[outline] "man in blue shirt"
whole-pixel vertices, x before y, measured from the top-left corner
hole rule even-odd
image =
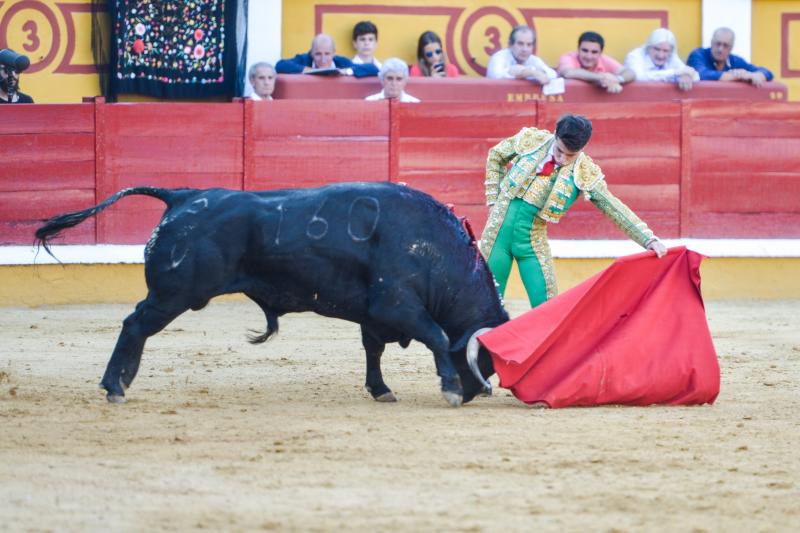
[[[722,81],[741,81],[748,82],[759,88],[764,82],[773,80],[773,75],[767,68],[754,66],[741,57],[731,53],[734,45],[734,33],[731,29],[723,27],[716,29],[713,35],[710,48],[697,48],[689,55],[687,64],[697,70],[701,80]]]
[[[275,66],[276,72],[280,74],[323,73],[329,73],[351,75],[357,78],[378,75],[378,68],[373,64],[355,64],[348,58],[335,54],[335,43],[331,36],[324,34],[318,34],[312,41],[310,52],[298,54],[293,58],[279,60]]]

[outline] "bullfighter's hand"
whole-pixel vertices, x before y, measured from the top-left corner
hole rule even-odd
[[[655,252],[658,258],[660,258],[667,254],[667,249],[663,242],[656,238],[651,241],[647,243],[646,248]]]

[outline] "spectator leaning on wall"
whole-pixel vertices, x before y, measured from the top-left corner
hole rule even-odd
[[[699,81],[699,76],[697,71],[683,63],[678,56],[675,36],[671,31],[665,28],[659,28],[652,32],[645,44],[628,52],[624,65],[634,71],[637,81],[652,81],[676,83],[679,89],[686,91],[691,89],[694,81]]]
[[[509,46],[493,54],[488,64],[486,77],[493,79],[527,79],[543,85],[558,77],[556,71],[549,67],[538,57],[533,54],[536,37],[533,29],[525,25],[514,27],[509,37]]]
[[[604,39],[600,34],[592,31],[588,31],[581,34],[578,40],[578,50],[565,53],[560,58],[558,69],[559,74],[565,78],[577,79],[593,83],[611,93],[619,93],[623,90],[622,85],[635,80],[635,75],[632,70],[623,66],[617,61],[603,53],[604,45]]]
[[[332,72],[347,75],[352,75],[358,78],[378,75],[378,68],[373,64],[355,64],[348,58],[334,54],[336,50],[334,39],[326,34],[319,34],[313,38],[309,52],[298,54],[293,58],[282,59],[276,63],[276,70],[278,74],[293,74],[321,72]]]
[[[731,53],[734,45],[735,35],[732,29],[723,27],[717,29],[713,34],[710,48],[697,48],[689,55],[687,64],[698,71],[701,80],[722,81],[739,81],[748,82],[757,87],[774,78],[772,72],[765,68],[752,65],[743,58]]]

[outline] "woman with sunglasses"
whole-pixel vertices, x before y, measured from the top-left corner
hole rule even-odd
[[[425,31],[419,38],[417,52],[418,64],[412,66],[409,74],[413,77],[457,77],[459,74],[457,67],[449,63],[445,54],[440,37],[435,32],[429,31]]]

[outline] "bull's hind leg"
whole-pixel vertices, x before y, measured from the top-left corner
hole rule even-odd
[[[157,307],[148,298],[136,305],[136,310],[123,321],[123,326],[101,382],[100,386],[106,390],[108,402],[121,403],[125,401],[124,392],[131,384],[138,371],[144,346],[147,338],[159,332],[178,316],[184,312],[189,307],[162,309]]]
[[[381,402],[396,402],[397,400],[393,393],[383,380],[380,364],[381,358],[385,348],[385,343],[375,334],[369,331],[366,327],[362,325],[362,342],[366,352],[366,380],[365,387],[375,400]]]
[[[404,334],[425,344],[433,353],[438,375],[440,376],[442,393],[447,402],[452,406],[460,406],[463,401],[463,391],[460,379],[449,355],[450,340],[442,328],[436,323],[416,296],[405,294],[386,294],[371,301],[369,308],[369,313],[373,320],[391,327]]]

